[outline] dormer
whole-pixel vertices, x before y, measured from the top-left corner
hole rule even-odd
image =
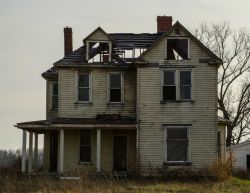
[[[112,51],[113,39],[100,27],[99,27],[95,30],[84,39],[83,42],[86,48],[86,61],[90,62],[88,63],[95,62],[102,62],[107,63],[112,61]]]

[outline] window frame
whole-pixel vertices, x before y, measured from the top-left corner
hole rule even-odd
[[[76,87],[75,91],[76,89],[76,94],[75,99],[76,103],[80,103],[87,104],[92,103],[92,76],[90,72],[81,72],[77,71],[76,74],[76,79],[75,83]],[[89,87],[80,87],[83,88],[88,88],[89,90],[89,99],[90,100],[86,101],[79,100],[79,79],[80,75],[88,75],[89,77]]]
[[[165,60],[172,61],[181,61],[190,60],[191,56],[190,55],[190,38],[186,36],[170,36],[166,38],[165,43]],[[188,47],[188,57],[186,59],[180,60],[167,59],[167,43],[168,39],[187,39]]]
[[[110,104],[120,104],[124,103],[124,74],[121,72],[108,72],[107,77],[107,103]],[[120,75],[121,77],[121,86],[120,91],[121,89],[120,93],[121,91],[121,100],[118,102],[116,102],[110,101],[110,89],[111,91],[110,84],[111,86],[110,81],[110,76],[112,75]]]
[[[187,102],[194,101],[194,69],[186,68],[165,68],[161,70],[161,83],[160,87],[161,91],[161,96],[160,101],[164,103],[165,102],[176,102],[180,101]],[[167,71],[175,71],[175,75],[176,93],[176,100],[164,100],[163,94],[164,78],[164,72],[166,72]],[[190,71],[191,73],[191,98],[189,99],[181,99],[180,94],[180,86],[181,88],[180,81],[180,72],[183,71]]]
[[[51,102],[50,103],[50,110],[53,111],[57,111],[59,107],[59,85],[58,81],[53,81],[51,82],[50,93],[51,91],[50,98]],[[55,96],[53,90],[54,92],[54,84],[57,84],[58,85],[57,98],[58,101],[57,108],[53,108],[53,97]]]
[[[193,74],[192,70],[188,69],[179,69],[178,72],[179,76],[178,74],[179,79],[178,82],[179,80],[178,86],[179,84],[178,88],[179,86],[179,100],[182,101],[189,101],[193,99]],[[180,83],[181,77],[181,72],[188,72],[186,71],[190,72],[190,75],[191,81],[190,85],[181,85],[181,81]],[[190,99],[182,99],[181,96],[181,88],[182,86],[186,86],[190,87]]]
[[[191,126],[187,125],[183,126],[163,126],[164,132],[164,162],[170,164],[180,164],[191,163],[191,142],[190,138],[191,134],[190,135],[191,131]],[[187,160],[185,161],[168,161],[167,148],[168,148],[167,141],[167,130],[169,129],[186,129],[187,133]]]
[[[93,144],[92,144],[93,142],[92,137],[93,133],[92,135],[92,130],[90,129],[82,129],[81,131],[80,129],[79,142],[79,163],[82,164],[88,164],[92,163],[92,154],[93,156],[92,152]],[[86,147],[90,147],[90,160],[88,161],[81,161],[81,148],[82,146]],[[88,131],[90,132],[90,145],[81,145],[81,135],[82,131],[86,130],[85,131],[87,130]]]

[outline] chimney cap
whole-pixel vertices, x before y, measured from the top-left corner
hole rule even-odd
[[[64,28],[64,32],[72,32],[72,28],[67,26],[67,27]]]

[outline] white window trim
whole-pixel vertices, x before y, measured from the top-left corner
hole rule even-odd
[[[75,91],[75,101],[76,103],[80,103],[87,104],[92,103],[92,76],[90,72],[82,72],[76,71],[75,74],[75,86],[76,84]],[[79,76],[80,74],[84,74],[89,75],[89,101],[81,101],[79,100],[78,85]]]
[[[192,159],[191,158],[191,139],[190,141],[191,133],[191,126],[165,126],[163,127],[164,131],[164,149],[163,147],[164,151],[164,162],[167,163],[191,163]],[[168,161],[167,158],[167,129],[185,129],[183,128],[187,129],[188,144],[187,151],[188,151],[187,154],[187,161]]]
[[[59,85],[58,81],[51,81],[50,88],[49,87],[50,91],[50,102],[49,107],[50,111],[55,111],[59,109]],[[53,96],[53,90],[54,84],[58,83],[56,84],[58,84],[58,108],[57,109],[53,109],[53,98],[54,94]]]
[[[194,69],[186,68],[166,68],[162,70],[161,71],[161,101],[167,102],[176,101],[194,101]],[[165,100],[163,99],[163,95],[164,77],[164,72],[166,71],[175,71],[175,77],[176,95],[176,100]],[[180,72],[183,71],[190,71],[191,73],[191,99],[181,99],[180,96]]]
[[[188,41],[188,55],[187,59],[179,60],[170,60],[173,61],[180,61],[189,60],[191,58],[190,51],[190,38],[186,36],[170,36],[166,38],[165,43],[165,60],[169,60],[171,59],[167,59],[167,40],[170,39],[187,39]]]
[[[110,104],[120,104],[124,103],[124,74],[121,72],[108,72],[107,77],[107,103]],[[119,102],[114,102],[110,101],[110,75],[121,75],[121,101]]]

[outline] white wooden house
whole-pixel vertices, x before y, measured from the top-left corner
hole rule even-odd
[[[141,175],[149,175],[149,167],[159,169],[164,166],[175,167],[192,167],[196,169],[206,168],[218,159],[218,151],[224,147],[218,148],[217,86],[217,70],[222,61],[199,41],[178,21],[172,26],[172,16],[157,16],[157,32],[136,34],[132,33],[107,33],[100,26],[83,40],[83,45],[74,51],[72,43],[72,28],[64,28],[65,56],[53,64],[53,67],[42,74],[47,86],[46,99],[46,120],[17,123],[15,126],[23,130],[23,172],[32,172],[34,168],[31,160],[36,159],[38,134],[44,134],[45,171],[62,173],[87,169],[98,172],[109,171],[137,172]],[[29,165],[27,170],[24,163],[26,153],[26,137],[29,131]],[[33,135],[35,135],[35,149],[33,157]],[[224,136],[223,129],[220,136]]]

